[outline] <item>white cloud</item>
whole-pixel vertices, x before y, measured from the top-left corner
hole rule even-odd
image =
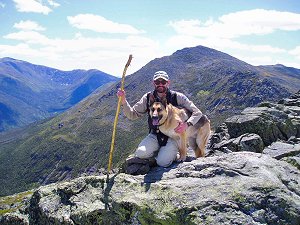
[[[41,13],[46,15],[50,13],[52,10],[50,7],[57,7],[61,5],[57,3],[52,0],[47,0],[49,7],[42,2],[41,0],[13,0],[15,3],[16,9],[20,12],[28,12]]]
[[[135,28],[130,25],[117,23],[109,20],[103,17],[98,15],[88,14],[78,14],[80,15],[66,17],[71,25],[77,28],[82,29],[92,30],[92,31],[104,33],[117,33],[132,34],[136,34],[143,33],[143,31],[141,31]]]
[[[290,54],[294,55],[298,56],[296,55],[300,56],[300,46],[296,46],[295,48],[289,51]]]
[[[159,44],[151,39],[144,37],[132,35],[124,38],[115,38],[111,39],[107,38],[89,38],[77,33],[73,39],[51,39],[35,31],[21,31],[8,34],[4,37],[11,40],[21,41],[23,44],[19,44],[15,46],[0,46],[0,57],[6,57],[7,55],[21,59],[33,59],[29,62],[42,64],[56,68],[65,70],[78,69],[78,68],[85,69],[95,68],[111,74],[120,76],[126,62],[129,54],[133,54],[134,60],[128,72],[134,72],[139,69],[154,58],[160,56],[157,54],[159,51]]]
[[[14,29],[15,28],[23,30],[30,30],[41,31],[45,30],[45,28],[41,26],[36,22],[34,21],[29,20],[23,21],[22,19],[19,23],[15,23],[14,25]]]
[[[235,57],[248,63],[255,66],[264,65],[269,65],[282,64],[289,67],[299,68],[300,70],[300,62],[299,60],[300,58],[298,59],[294,57],[289,57],[288,54],[284,54],[280,56],[282,57],[274,57],[271,55],[256,55],[258,56],[244,54],[242,53],[233,53],[232,55]]]
[[[256,10],[242,11],[233,13],[220,17],[220,21],[224,24],[229,24],[238,25],[238,27],[247,26],[245,27],[250,28],[250,33],[257,34],[263,34],[275,31],[276,30],[287,30],[291,31],[300,29],[300,14],[289,12],[282,12],[273,10],[255,9]]]
[[[244,36],[273,34],[276,31],[296,31],[300,30],[300,14],[288,12],[281,12],[272,10],[254,9],[256,10],[242,11],[228,14],[220,17],[216,20],[211,18],[207,21],[193,20],[188,20],[172,21],[168,23],[178,33],[166,41],[166,46],[174,50],[186,47],[191,47],[201,45],[213,48],[227,53],[242,60],[254,65],[271,64],[280,63],[293,66],[300,66],[297,60],[300,59],[300,46],[291,51],[271,45],[247,42],[247,41],[240,42]]]
[[[235,55],[233,56],[243,61],[255,66],[262,65],[272,65],[277,64],[272,57],[266,55],[256,56],[246,55],[237,53],[232,55]]]
[[[256,10],[242,11],[232,13],[219,17],[217,21],[210,19],[207,21],[202,22],[199,20],[190,20],[170,21],[169,24],[178,34],[183,35],[202,37],[236,38],[241,36],[256,35],[260,35],[269,34],[277,30],[281,30],[290,31],[300,30],[300,14],[293,13],[289,12],[281,12],[273,10],[255,9]]]
[[[14,57],[17,59],[21,59],[25,56],[23,55],[34,57],[39,57],[41,56],[41,52],[38,50],[32,48],[27,44],[22,43],[14,46],[10,45],[0,45],[0,47],[1,57],[5,57],[9,56]]]
[[[52,0],[48,0],[49,5],[55,7],[61,6],[60,5],[60,4]]]
[[[45,36],[35,31],[18,31],[20,32],[11,33],[4,36],[4,38],[14,40],[20,41],[24,41],[26,43],[32,44],[47,45],[51,43],[51,41]]]
[[[298,61],[300,61],[300,46],[290,51],[269,45],[240,43],[234,38],[249,35],[261,35],[278,30],[293,30],[298,29],[298,14],[288,14],[289,17],[284,18],[285,13],[277,12],[276,16],[281,17],[280,21],[272,17],[276,22],[275,24],[271,18],[268,19],[261,17],[255,18],[255,14],[259,15],[261,11],[252,10],[248,11],[238,12],[222,16],[218,20],[210,19],[202,22],[198,20],[186,20],[170,22],[170,24],[178,34],[171,37],[164,43],[160,43],[149,38],[138,35],[145,32],[130,25],[117,23],[106,19],[100,16],[91,14],[82,14],[68,17],[69,24],[77,28],[91,30],[104,33],[118,33],[123,35],[113,36],[119,38],[104,38],[99,35],[93,38],[85,36],[85,33],[80,30],[71,39],[49,38],[41,33],[45,28],[41,26],[37,23],[29,20],[16,23],[14,27],[21,30],[8,34],[3,37],[17,42],[17,45],[0,45],[0,57],[4,57],[8,56],[26,60],[34,63],[41,64],[64,70],[79,69],[88,69],[95,68],[111,74],[121,76],[122,71],[130,53],[135,57],[128,71],[129,74],[139,69],[151,60],[155,58],[170,54],[179,49],[192,46],[202,45],[222,51],[254,65],[281,63],[288,66],[294,66],[300,68]],[[263,10],[265,17],[271,17],[275,11],[271,11]],[[238,21],[233,20],[234,16],[238,16]],[[290,20],[291,15],[294,21]],[[250,15],[254,16],[251,20]],[[286,59],[281,61],[278,59]],[[248,28],[249,33],[246,32]]]
[[[300,68],[300,46],[296,46],[294,49],[289,51],[289,54],[295,57],[297,61],[298,67],[296,68]],[[293,66],[295,65],[290,65]]]
[[[286,50],[268,45],[261,45],[243,44],[236,41],[224,38],[219,38],[215,37],[211,38],[198,38],[193,36],[177,35],[178,36],[174,36],[167,40],[166,45],[173,49],[177,47],[177,48],[192,47],[199,45],[201,45],[213,48],[220,50],[225,50],[232,49],[236,50],[252,52],[261,53],[271,53],[273,54],[278,53],[282,53],[286,52]]]

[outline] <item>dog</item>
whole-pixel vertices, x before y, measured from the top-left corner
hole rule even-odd
[[[152,119],[153,126],[158,126],[158,128],[161,132],[169,137],[175,139],[179,147],[179,156],[178,161],[185,161],[187,154],[187,141],[189,145],[194,151],[196,158],[205,156],[205,148],[208,142],[210,134],[210,121],[206,115],[202,115],[198,122],[193,126],[189,126],[185,132],[181,133],[177,133],[173,130],[180,124],[187,120],[192,114],[183,108],[181,109],[172,105],[167,103],[165,99],[160,101],[155,101],[154,96],[150,96],[149,102],[150,108],[149,114]]]

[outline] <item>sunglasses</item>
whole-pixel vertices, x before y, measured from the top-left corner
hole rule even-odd
[[[162,84],[163,85],[167,84],[168,81],[164,80],[155,80],[154,83],[156,85]]]

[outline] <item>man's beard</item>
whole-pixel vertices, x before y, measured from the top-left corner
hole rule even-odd
[[[165,86],[158,86],[160,87],[156,87],[156,91],[159,93],[166,93],[167,89]]]

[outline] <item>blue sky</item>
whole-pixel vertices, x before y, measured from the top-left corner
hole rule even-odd
[[[300,0],[181,0],[71,0],[0,0],[0,57],[10,57],[52,67],[63,70],[82,69],[98,69],[116,76],[121,76],[129,54],[133,54],[134,58],[127,74],[135,72],[154,58],[170,55],[179,49],[201,45],[210,47],[229,54],[253,65],[283,64],[289,66],[300,68]]]

